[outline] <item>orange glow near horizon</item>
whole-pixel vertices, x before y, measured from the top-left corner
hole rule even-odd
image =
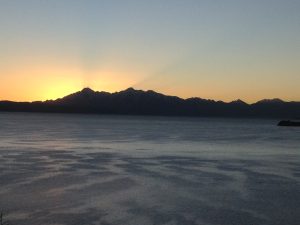
[[[42,101],[52,99],[60,98],[81,88],[82,84],[81,78],[79,73],[74,70],[70,70],[62,69],[56,70],[50,67],[48,68],[25,68],[22,70],[27,72],[25,73],[21,73],[17,71],[8,71],[2,79],[1,77],[0,90],[1,88],[0,97],[1,100],[22,101]]]
[[[37,101],[54,100],[78,91],[86,87],[90,87],[96,91],[101,91],[114,92],[122,90],[132,86],[137,78],[131,70],[126,73],[122,73],[119,71],[108,68],[92,72],[84,72],[79,69],[74,69],[72,70],[63,68],[58,70],[55,70],[49,66],[49,69],[42,68],[36,69],[23,69],[28,73],[19,73],[15,71],[8,71],[6,76],[1,78],[0,87],[0,100],[6,100],[22,102],[23,101]]]
[[[163,76],[151,78],[147,77],[146,73],[141,72],[141,69],[131,68],[123,66],[119,70],[117,66],[107,65],[90,71],[86,71],[72,65],[44,65],[39,67],[28,66],[14,71],[12,70],[2,71],[7,76],[2,76],[0,82],[0,100],[23,101],[37,101],[54,100],[79,91],[87,86],[96,91],[106,91],[110,93],[123,90],[130,87],[143,90],[153,90],[168,95],[174,95],[182,98],[197,97],[216,100],[220,100],[228,102],[239,99],[249,103],[253,103],[264,98],[280,98],[287,101],[299,101],[298,96],[292,91],[296,88],[290,86],[290,92],[288,88],[281,88],[282,83],[268,87],[263,82],[259,85],[250,80],[243,81],[244,85],[238,85],[230,80],[216,83],[214,80],[200,78],[194,82],[185,82],[181,75],[177,81],[174,77]],[[251,88],[255,86],[255,91]],[[24,73],[19,71],[27,71]]]
[[[248,103],[253,103],[264,98],[275,98],[276,97],[277,90],[267,90],[261,89],[254,92],[249,89],[245,88],[242,90],[230,91],[230,88],[226,89],[221,87],[209,88],[200,88],[193,86],[184,86],[180,87],[170,85],[169,87],[165,85],[155,88],[139,86],[134,85],[136,82],[134,77],[126,76],[121,76],[120,72],[111,70],[106,70],[94,72],[93,74],[83,75],[81,71],[71,71],[66,70],[59,73],[53,70],[46,73],[38,73],[44,76],[37,76],[35,73],[19,75],[15,75],[12,73],[4,79],[2,77],[2,81],[0,84],[0,100],[20,101],[37,101],[54,100],[78,91],[86,87],[89,87],[96,91],[106,91],[111,93],[123,90],[130,87],[134,87],[136,89],[149,90],[149,89],[168,95],[174,95],[182,98],[197,97],[208,99],[219,100],[229,102],[238,99],[240,99]],[[289,98],[287,91],[285,96],[278,96],[287,101],[298,101],[297,98]],[[6,84],[15,84],[10,86]]]

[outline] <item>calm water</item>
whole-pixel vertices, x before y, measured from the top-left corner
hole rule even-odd
[[[178,118],[80,115],[13,113],[0,113],[0,207],[12,225],[90,225],[94,224],[147,225],[300,225],[300,129],[279,127],[275,126],[278,121],[269,120],[239,119]]]

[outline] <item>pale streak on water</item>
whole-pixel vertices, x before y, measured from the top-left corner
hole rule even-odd
[[[0,113],[0,207],[12,225],[90,225],[94,224],[113,225],[233,225],[300,225],[300,129],[277,127],[275,120],[200,118],[182,118],[113,116],[22,113]]]

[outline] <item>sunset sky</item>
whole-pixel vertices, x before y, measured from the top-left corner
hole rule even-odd
[[[130,87],[146,90],[150,89],[167,94],[180,96],[185,98],[195,96],[212,99],[230,101],[239,98],[251,103],[263,98],[279,98],[300,101],[300,0],[142,0],[0,0],[0,100],[26,101],[41,100],[58,98],[86,87],[101,91],[116,92]]]

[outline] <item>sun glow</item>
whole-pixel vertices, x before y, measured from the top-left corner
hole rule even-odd
[[[23,68],[16,71],[7,71],[5,77],[2,78],[2,82],[0,84],[0,95],[2,100],[23,101],[33,101],[53,99],[59,98],[70,93],[80,90],[82,87],[82,80],[78,71],[69,69],[61,68],[54,69],[54,67],[44,67],[42,68]]]
[[[135,71],[131,70],[128,70],[120,71],[116,69],[110,68],[104,68],[91,73],[91,72],[84,74],[83,79],[83,83],[84,87],[89,87],[97,91],[101,91],[114,92],[126,89],[126,88],[131,87],[137,82],[139,73]]]
[[[58,83],[54,85],[50,85],[44,88],[41,93],[42,95],[41,100],[55,100],[55,99],[63,97],[71,93],[73,93],[79,91],[82,87],[79,83],[77,84],[74,82],[67,80],[60,80],[59,83]]]
[[[34,66],[13,70],[6,71],[6,76],[1,77],[0,88],[0,100],[25,101],[37,101],[54,100],[78,91],[85,87],[89,87],[97,91],[101,91],[114,92],[122,90],[132,86],[137,82],[138,77],[141,73],[132,69],[125,68],[117,69],[108,66],[104,68],[93,71],[86,71],[73,65],[65,66],[65,67],[57,65],[44,65],[38,67]],[[21,71],[27,71],[25,73]]]

